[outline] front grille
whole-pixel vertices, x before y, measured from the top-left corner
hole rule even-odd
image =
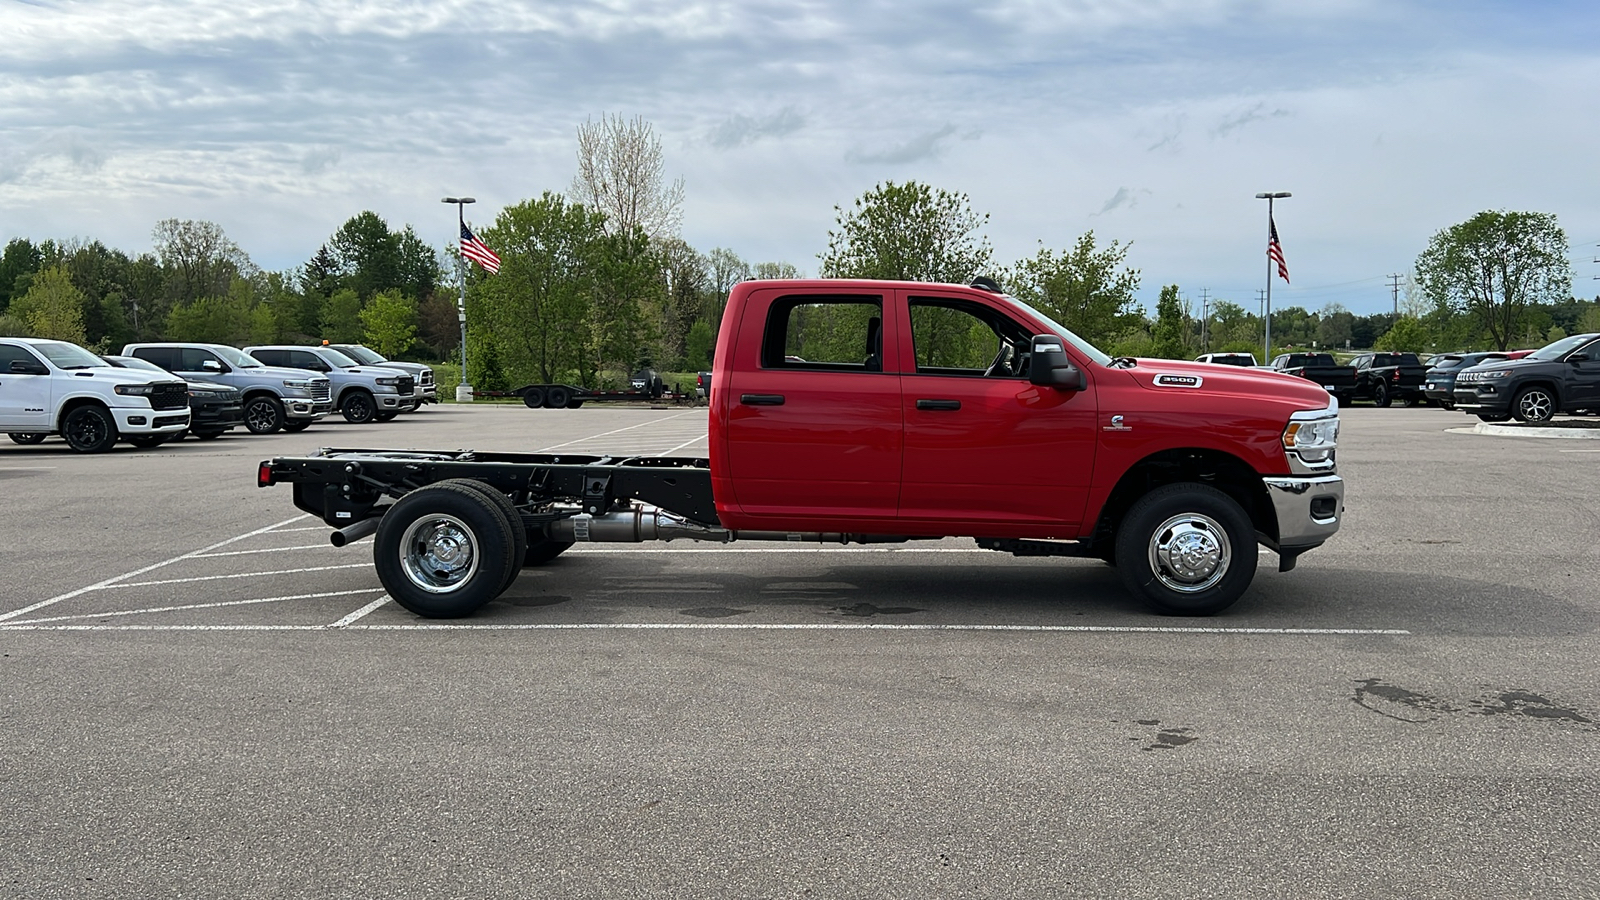
[[[154,418],[152,427],[158,428],[167,426],[187,424],[189,421],[189,416],[167,416]]]
[[[411,395],[415,389],[415,382],[413,378],[409,377],[402,377],[397,379],[396,388],[399,395],[403,397]]]
[[[159,410],[186,408],[189,403],[187,385],[180,382],[160,383],[153,385],[149,400],[152,409]]]
[[[310,392],[314,401],[327,401],[331,400],[331,383],[328,379],[322,378],[311,380]]]

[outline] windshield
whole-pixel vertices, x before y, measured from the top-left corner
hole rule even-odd
[[[378,365],[385,361],[384,357],[363,346],[357,345],[337,345],[337,351],[364,364],[371,365]]]
[[[171,374],[159,366],[146,360],[137,357],[109,356],[105,360],[119,367],[152,371],[164,374]]]
[[[1595,335],[1591,334],[1577,335],[1557,341],[1539,349],[1530,354],[1525,358],[1541,360],[1558,360],[1566,354],[1594,339]]]
[[[239,350],[221,345],[212,345],[208,347],[233,367],[244,369],[262,367],[262,363]]]
[[[334,366],[341,368],[352,368],[362,364],[350,356],[331,347],[324,346],[320,349],[319,353],[325,361]]]
[[[1049,317],[1026,303],[1016,298],[1003,295],[1003,299],[1021,308],[1043,323],[1099,365],[1109,365],[1112,358]]]
[[[32,345],[34,349],[59,368],[64,369],[77,369],[111,367],[111,364],[77,345],[58,341],[41,341]]]

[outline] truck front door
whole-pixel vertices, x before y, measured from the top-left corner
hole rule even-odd
[[[1089,493],[1097,439],[1097,403],[1092,382],[1085,391],[1066,392],[1030,384],[1027,371],[1032,331],[996,304],[929,291],[901,291],[901,334],[910,334],[901,349],[905,449],[899,510],[902,519],[968,522],[980,535],[988,523],[997,527],[991,534],[1004,537],[1007,525],[1060,526],[1059,537],[1077,537]]]
[[[1600,408],[1600,340],[1595,340],[1568,356],[1563,405],[1566,409],[1585,408],[1592,410]],[[1586,358],[1575,359],[1580,355]]]
[[[881,347],[894,346],[893,326],[885,327],[883,295],[829,292],[787,294],[774,290],[755,292],[744,306],[729,384],[716,386],[730,404],[726,432],[729,473],[738,505],[746,514],[890,519],[895,517],[899,491],[902,438],[900,378],[895,368],[883,364]]]
[[[48,367],[21,344],[0,343],[0,428],[50,431],[52,378],[50,374],[37,374],[12,371],[12,362],[16,361],[31,368]]]

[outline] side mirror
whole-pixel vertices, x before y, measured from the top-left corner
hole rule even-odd
[[[39,363],[31,361],[18,359],[11,362],[9,367],[9,371],[14,374],[45,375],[49,372],[48,368]]]
[[[1084,373],[1073,364],[1065,351],[1062,339],[1055,335],[1035,335],[1032,340],[1029,379],[1032,384],[1051,387],[1066,391],[1082,391],[1088,386]]]
[[[1576,363],[1590,360],[1589,354],[1584,352],[1571,354],[1568,358],[1568,363]]]
[[[201,362],[201,371],[219,373],[223,372],[222,364],[218,360],[208,359]]]

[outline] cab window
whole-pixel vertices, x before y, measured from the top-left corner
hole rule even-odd
[[[5,344],[0,344],[0,374],[9,373],[12,361],[21,361],[31,366],[39,365],[39,361],[28,351],[20,346]]]
[[[207,350],[199,348],[181,348],[181,362],[179,366],[180,371],[198,372],[204,370],[204,362],[219,362],[214,354]],[[160,365],[160,360],[151,360]]]
[[[1011,319],[983,304],[951,299],[912,297],[909,309],[917,374],[1013,378],[1026,376],[1032,333]]]
[[[880,372],[882,368],[882,297],[854,296],[794,296],[777,299],[769,311],[762,349],[762,368],[839,371]]]

